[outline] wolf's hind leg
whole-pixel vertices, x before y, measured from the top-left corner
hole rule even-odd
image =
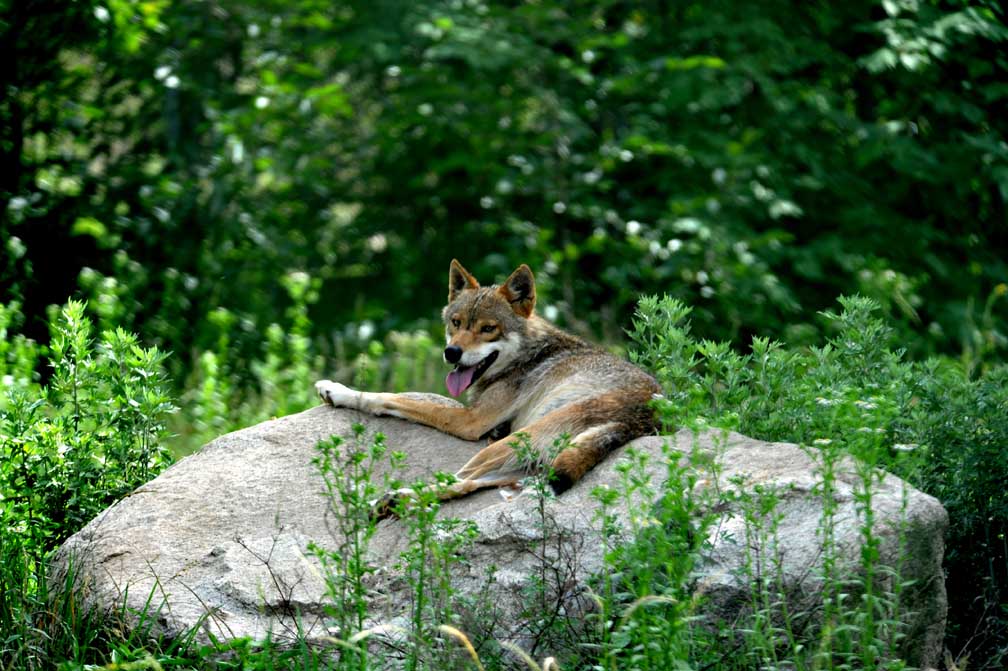
[[[465,479],[454,482],[437,491],[437,498],[442,501],[462,497],[483,489],[516,485],[524,474],[518,473],[513,474],[493,475],[477,479]],[[395,516],[403,501],[411,500],[415,501],[420,498],[416,491],[410,488],[402,488],[388,492],[371,504],[371,517],[377,520]]]
[[[526,474],[519,464],[511,445],[520,439],[515,433],[492,443],[478,452],[454,475],[456,481],[438,490],[437,495],[441,501],[462,497],[483,489],[513,485],[519,482]],[[386,493],[372,505],[372,517],[379,519],[394,516],[401,501],[418,498],[417,493],[408,487]],[[534,425],[523,430],[527,434],[540,436],[540,432]]]
[[[519,474],[520,470],[512,444],[518,440],[518,436],[512,434],[502,439],[494,442],[479,451],[454,474],[461,481],[486,479],[490,476],[494,476],[513,472]]]
[[[575,435],[570,442],[570,446],[562,450],[552,462],[553,477],[550,483],[555,493],[559,494],[567,490],[614,449],[626,443],[628,439],[626,427],[619,422],[613,421],[591,427]]]
[[[593,399],[587,402],[558,409],[479,451],[455,475],[460,481],[489,479],[495,477],[516,474],[518,480],[531,470],[547,467],[556,438],[565,434],[572,436],[569,445],[553,458],[552,465],[553,476],[550,483],[556,494],[568,489],[610,452],[643,433],[624,420],[597,416],[598,399]],[[520,464],[513,445],[524,440],[529,441],[534,455],[538,454],[539,464]],[[585,426],[584,417],[595,414],[595,423]]]
[[[611,421],[593,426],[578,433],[570,440],[570,444],[553,459],[551,486],[557,494],[567,490],[614,449],[624,444],[632,438],[626,425],[618,421]],[[516,483],[527,474],[528,469],[537,469],[536,464],[520,464],[513,445],[520,440],[518,434],[511,435],[493,443],[479,452],[454,475],[460,480],[450,486],[442,498],[452,498],[465,495],[480,489]],[[519,433],[525,435],[541,458],[546,459],[556,431],[556,417],[548,417],[522,429]],[[552,430],[543,431],[544,427]]]

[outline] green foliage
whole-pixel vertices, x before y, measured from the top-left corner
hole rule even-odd
[[[328,538],[314,540],[308,549],[321,561],[332,606],[328,611],[331,621],[328,626],[337,633],[332,669],[372,669],[382,655],[367,651],[363,642],[376,633],[391,635],[398,642],[390,647],[391,658],[398,658],[407,669],[441,668],[454,658],[454,648],[445,644],[443,626],[456,622],[454,607],[456,596],[451,577],[464,547],[474,540],[475,524],[451,519],[439,519],[440,502],[437,491],[453,479],[439,475],[435,484],[419,482],[394,504],[395,513],[404,527],[407,541],[398,565],[412,597],[407,615],[410,631],[384,623],[365,628],[374,618],[368,610],[368,597],[373,596],[367,580],[377,569],[368,557],[368,545],[377,528],[378,520],[374,514],[379,495],[395,490],[397,484],[386,477],[382,483],[375,482],[374,471],[378,462],[388,457],[395,472],[404,457],[401,453],[388,453],[382,433],[367,437],[364,425],[353,426],[354,436],[350,443],[338,436],[319,444],[316,464],[322,476],[333,515],[335,547]]]
[[[619,465],[620,485],[618,489],[599,488],[592,493],[599,505],[596,514],[605,535],[613,540],[605,555],[606,569],[601,577],[600,610],[601,653],[597,669],[621,668],[664,669],[688,668],[705,634],[697,627],[696,610],[699,600],[692,595],[692,573],[699,563],[715,519],[716,496],[697,487],[700,476],[712,466],[698,453],[693,456],[694,462],[682,461],[679,454],[666,445],[664,454],[668,477],[660,487],[650,479],[647,469],[647,456],[631,450]],[[618,535],[612,525],[611,506],[621,499],[628,510],[638,512],[630,518],[630,542]]]
[[[0,401],[0,535],[0,629],[6,633],[0,652],[0,664],[39,668],[47,666],[46,650],[72,644],[84,656],[90,638],[96,636],[87,614],[76,612],[69,586],[56,586],[57,602],[66,610],[46,616],[51,611],[45,566],[50,552],[97,514],[169,465],[171,459],[161,443],[166,417],[173,411],[163,367],[165,355],[156,348],[141,348],[135,336],[120,329],[105,331],[96,339],[82,303],[70,301],[52,321],[51,347],[47,357],[52,368],[51,380],[40,387],[31,368],[44,352],[25,338],[7,336],[3,342],[5,375],[10,377]],[[0,318],[6,319],[17,312],[16,305],[0,309]],[[38,648],[40,632],[49,643]]]
[[[367,615],[367,577],[376,571],[367,558],[368,543],[376,530],[377,521],[372,514],[372,503],[381,492],[372,478],[375,464],[385,456],[386,448],[382,434],[375,435],[371,446],[366,445],[364,426],[354,425],[354,438],[352,444],[344,445],[343,438],[336,436],[318,445],[319,456],[315,461],[325,484],[325,492],[331,506],[338,544],[332,548],[328,540],[310,545],[309,549],[321,562],[326,579],[327,593],[335,605],[329,610],[332,626],[340,640],[347,640],[364,629]],[[339,661],[342,668],[367,669],[367,655],[352,647],[340,652]]]
[[[893,330],[877,316],[879,304],[863,297],[841,297],[841,313],[822,313],[833,334],[826,345],[805,350],[785,349],[781,344],[754,336],[749,354],[739,355],[723,344],[695,340],[690,334],[689,308],[668,296],[643,298],[629,334],[637,347],[631,358],[655,373],[667,394],[655,407],[668,426],[699,423],[727,428],[764,440],[797,442],[817,449],[826,476],[838,454],[851,454],[858,458],[862,510],[870,512],[873,468],[877,466],[892,471],[943,502],[951,516],[945,563],[950,604],[950,648],[966,646],[994,669],[1003,661],[1008,622],[1000,611],[1008,599],[1008,555],[1003,540],[1008,530],[1008,497],[1002,483],[1008,480],[1008,456],[1003,449],[1008,433],[1007,367],[993,367],[976,380],[949,360],[907,361],[900,349],[892,349]],[[869,553],[875,540],[867,535],[864,539]]]
[[[8,305],[0,304],[0,379],[8,393],[0,397],[0,409],[5,408],[11,395],[16,391],[27,394],[37,380],[36,367],[39,356],[45,351],[18,331],[22,317],[19,304],[14,302]]]
[[[520,431],[511,445],[517,462],[527,475],[520,483],[522,495],[534,497],[536,505],[531,528],[522,529],[522,533],[529,534],[537,541],[528,543],[527,552],[533,556],[533,569],[521,591],[518,615],[522,640],[527,641],[526,648],[529,655],[549,654],[559,659],[562,667],[578,663],[583,656],[586,628],[583,623],[564,616],[578,595],[572,592],[571,584],[579,559],[573,551],[565,550],[564,546],[574,540],[568,530],[554,518],[553,509],[560,504],[551,485],[556,476],[552,465],[558,455],[566,449],[573,449],[569,435],[564,434],[555,439],[553,445],[544,449],[533,444],[529,434]]]
[[[264,333],[264,349],[252,361],[244,362],[235,356],[238,346],[234,337],[242,325],[238,316],[224,308],[217,308],[207,316],[214,333],[212,348],[198,354],[196,367],[186,385],[187,389],[181,400],[186,420],[179,428],[174,448],[181,453],[191,452],[200,445],[226,432],[275,417],[298,412],[316,404],[314,382],[321,377],[322,364],[311,345],[310,336],[312,325],[308,315],[309,306],[318,300],[318,283],[301,272],[293,272],[280,279],[291,301],[286,313],[286,328],[275,322],[269,324]]]
[[[456,592],[451,580],[454,571],[461,561],[462,550],[477,537],[475,522],[455,519],[439,519],[440,502],[437,491],[455,480],[451,475],[437,473],[435,484],[419,482],[411,486],[413,495],[400,501],[397,512],[406,528],[409,541],[407,549],[401,554],[399,567],[403,572],[412,594],[408,616],[412,628],[410,644],[405,655],[405,667],[410,671],[431,668],[448,668],[455,653],[454,649],[443,645],[440,626],[456,622],[454,608]]]
[[[1008,198],[1006,11],[1001,1],[805,3],[461,2],[443,0],[325,5],[312,0],[219,3],[85,0],[72,3],[4,2],[0,30],[10,61],[0,77],[0,350],[5,460],[0,481],[20,483],[5,510],[48,512],[26,537],[29,558],[160,466],[154,445],[164,417],[161,366],[168,366],[182,412],[171,421],[173,452],[184,453],[225,431],[310,406],[315,377],[336,377],[370,390],[440,389],[439,333],[430,323],[444,294],[444,268],[454,255],[488,283],[525,261],[536,270],[542,312],[574,330],[616,343],[640,293],[668,292],[680,301],[640,311],[652,322],[637,355],[661,377],[669,398],[659,409],[670,427],[697,421],[814,445],[819,440],[895,470],[943,500],[953,518],[948,562],[954,648],[1005,649],[1005,461],[1006,250],[1003,226]],[[82,313],[65,334],[48,330],[47,309],[77,292],[88,299],[91,332]],[[878,305],[886,323],[864,316],[870,303],[849,300],[838,315],[816,317],[838,294],[855,291]],[[47,508],[72,501],[68,483],[81,488],[67,513]],[[924,357],[959,356],[960,365]]]
[[[717,460],[683,463],[668,455],[668,483],[660,488],[649,480],[644,459],[631,453],[622,466],[619,489],[597,492],[600,526],[613,537],[597,596],[598,611],[585,623],[598,635],[589,647],[574,647],[565,636],[586,630],[547,616],[564,580],[565,558],[552,549],[560,529],[551,519],[548,468],[525,484],[539,500],[540,572],[528,586],[525,630],[538,646],[531,654],[564,653],[564,664],[592,663],[601,668],[674,668],[691,664],[731,670],[771,665],[801,668],[901,668],[900,568],[880,565],[872,496],[881,465],[940,498],[952,514],[947,560],[952,642],[972,636],[969,651],[980,668],[998,668],[1006,625],[995,609],[1006,601],[1008,560],[1001,542],[1008,520],[1004,489],[1008,468],[1002,448],[1008,436],[1005,368],[993,366],[974,379],[948,359],[914,363],[887,345],[895,336],[870,298],[843,297],[839,313],[822,313],[830,342],[820,347],[793,349],[756,337],[748,354],[692,336],[688,308],[674,298],[643,298],[630,334],[634,360],[654,371],[667,393],[655,408],[670,426],[726,427],[771,440],[790,440],[806,445],[817,464],[825,512],[822,523],[824,611],[813,621],[781,589],[778,529],[780,492],[735,483],[726,491],[699,489],[699,479],[716,480]],[[70,575],[63,587],[45,582],[45,554],[98,511],[168,463],[159,441],[171,405],[164,393],[163,353],[142,348],[123,330],[107,330],[96,339],[82,303],[70,302],[52,321],[52,378],[44,388],[35,381],[31,364],[43,355],[39,345],[8,332],[2,360],[12,380],[2,408],[4,458],[0,463],[4,514],[0,617],[8,636],[2,650],[5,662],[41,669],[58,657],[75,660],[68,668],[111,654],[119,663],[144,668],[191,664],[224,668],[323,668],[335,658],[311,646],[279,651],[269,642],[237,641],[198,646],[191,640],[148,642],[142,632],[118,639],[115,625],[94,620],[76,604]],[[334,440],[320,446],[319,467],[348,542],[343,548],[314,548],[326,568],[340,630],[338,664],[367,669],[377,660],[360,646],[377,628],[366,629],[365,579],[374,568],[367,561],[367,542],[376,527],[369,510],[379,486],[371,480],[374,462],[387,454],[381,436],[366,440],[361,426],[350,444]],[[460,663],[467,637],[453,626],[478,619],[478,611],[462,613],[449,579],[474,530],[439,518],[435,488],[415,485],[415,496],[398,510],[411,537],[400,567],[414,597],[402,649],[405,663],[415,668]],[[728,631],[716,632],[698,622],[691,573],[707,547],[714,512],[730,500],[740,507],[746,522],[744,544],[751,592],[748,615]],[[848,453],[857,457],[855,504],[862,531],[861,569],[853,579],[840,569],[833,531],[835,464]],[[375,359],[375,367],[406,382],[429,371],[429,336],[419,335],[394,345],[412,356]],[[233,315],[216,311],[217,342],[207,362],[229,361]],[[631,520],[633,543],[617,543],[609,509],[618,501],[640,514]],[[275,362],[260,379],[281,380],[272,390],[299,383],[307,367],[287,378]],[[482,645],[470,655],[492,666],[500,662],[496,647]],[[294,308],[290,317],[294,334],[309,330],[305,311]],[[9,325],[19,318],[15,305],[0,313]],[[49,612],[51,602],[57,609],[42,627],[35,613]],[[220,387],[201,387],[209,405]],[[730,660],[716,651],[726,646],[738,651]],[[519,440],[516,449],[531,459],[529,446]]]
[[[207,317],[220,307],[236,317],[231,356],[239,370],[267,357],[270,325],[297,300],[280,279],[301,271],[320,281],[310,313],[323,354],[348,346],[350,359],[367,344],[358,327],[411,330],[440,305],[448,260],[457,255],[481,278],[496,279],[524,260],[536,270],[541,293],[567,325],[613,339],[641,293],[665,290],[694,306],[693,325],[700,338],[743,339],[760,332],[791,343],[814,343],[823,325],[809,317],[842,292],[857,291],[880,302],[912,355],[967,351],[982,364],[1005,354],[1005,313],[978,309],[1006,276],[1002,223],[1008,191],[1004,9],[999,2],[859,2],[838,6],[788,2],[643,5],[622,0],[588,3],[401,2],[323,6],[315,2],[164,3],[88,1],[69,7],[14,3],[2,29],[12,48],[0,113],[5,171],[0,179],[0,243],[6,252],[0,284],[21,300],[34,330],[48,303],[103,285],[120,299],[115,322],[178,354],[171,364],[179,382],[200,365],[193,351],[211,351],[218,333]],[[92,310],[112,320],[112,305],[91,301]]]
[[[136,337],[120,329],[103,332],[96,341],[82,304],[70,301],[54,322],[50,359],[54,374],[46,387],[10,388],[6,392],[1,420],[3,458],[0,462],[0,490],[7,520],[16,520],[14,528],[5,526],[5,534],[20,534],[40,558],[109,504],[152,477],[170,462],[160,443],[166,418],[174,409],[168,394],[162,365],[166,356],[156,348],[139,347]]]
[[[909,407],[894,431],[895,449],[908,450],[916,457],[908,474],[916,485],[937,497],[948,510],[951,523],[946,542],[947,585],[950,607],[949,637],[962,649],[991,650],[972,657],[976,660],[988,655],[992,669],[1008,660],[1008,613],[1004,610],[1008,599],[1008,498],[1004,485],[1008,472],[1008,367],[996,367],[976,381],[967,381],[956,367],[933,363],[921,369]]]
[[[326,376],[349,380],[357,389],[380,391],[436,391],[442,388],[443,360],[429,333],[420,330],[410,333],[391,332],[384,341],[372,341],[368,348],[349,359],[346,347],[339,347],[330,373],[326,371],[310,336],[313,327],[308,310],[317,298],[317,281],[310,280],[304,273],[291,273],[283,281],[293,299],[284,324],[273,322],[265,329],[266,350],[249,361],[243,363],[237,355],[233,335],[239,322],[237,315],[220,307],[208,315],[215,332],[213,349],[200,352],[195,356],[196,366],[186,383],[170,444],[175,454],[187,454],[221,434],[276,417],[298,412],[318,404],[313,382]]]

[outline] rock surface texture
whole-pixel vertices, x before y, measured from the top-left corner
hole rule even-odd
[[[105,611],[133,613],[156,611],[150,619],[157,633],[175,636],[196,626],[214,637],[288,637],[300,628],[309,638],[335,634],[327,630],[325,581],[318,561],[306,550],[310,542],[335,547],[330,507],[314,460],[317,443],[333,435],[352,436],[352,423],[363,422],[370,432],[383,432],[390,449],[406,453],[406,465],[396,476],[404,483],[457,469],[480,446],[396,419],[365,417],[354,411],[320,407],[219,437],[102,513],[64,545],[53,564],[58,577],[72,561],[80,594],[88,605]],[[668,477],[662,447],[668,441],[679,454],[699,449],[715,455],[722,469],[715,480],[722,490],[737,487],[730,479],[743,477],[746,489],[759,485],[778,488],[780,520],[776,533],[785,591],[814,602],[819,593],[820,525],[823,507],[813,460],[796,445],[756,441],[737,434],[682,432],[672,438],[646,437],[632,443],[637,451],[651,455],[648,468],[656,485]],[[874,492],[875,527],[883,563],[901,568],[903,579],[914,581],[899,597],[911,617],[904,650],[910,664],[925,667],[937,664],[942,650],[946,603],[941,561],[947,516],[939,502],[886,475]],[[507,500],[492,489],[444,504],[440,515],[472,521],[479,531],[452,581],[463,594],[482,597],[497,607],[492,635],[521,642],[528,633],[514,620],[525,584],[536,571],[543,544],[539,501],[526,493]],[[603,568],[604,548],[591,491],[599,485],[618,486],[617,464],[626,456],[623,447],[545,509],[553,529],[561,530],[558,552],[566,558],[555,569],[568,615],[591,606],[584,588]],[[736,508],[726,506],[715,529],[713,548],[696,574],[696,585],[709,596],[707,614],[731,624],[748,601],[748,581],[739,573],[746,556],[744,521]],[[405,622],[410,590],[395,567],[406,544],[403,521],[382,520],[369,546],[371,562],[387,568],[372,576],[374,622]],[[854,498],[856,480],[849,463],[842,465],[836,481],[835,540],[853,568],[860,561],[859,519]],[[618,503],[612,511],[624,530],[640,512]],[[491,566],[496,569],[494,582],[486,585]]]

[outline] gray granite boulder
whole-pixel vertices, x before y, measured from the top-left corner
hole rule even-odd
[[[405,482],[456,469],[481,446],[393,418],[364,417],[353,411],[322,406],[219,437],[102,513],[64,544],[53,563],[57,580],[72,563],[80,597],[91,607],[136,619],[145,609],[153,633],[176,636],[195,627],[212,637],[323,637],[348,633],[332,631],[324,572],[308,543],[337,547],[332,514],[314,459],[318,442],[333,435],[352,436],[351,424],[362,421],[370,432],[383,432],[390,448],[406,453],[405,466],[395,475]],[[783,589],[814,617],[820,599],[822,502],[814,460],[796,445],[761,442],[736,434],[682,432],[670,438],[644,437],[631,443],[636,452],[651,455],[645,469],[656,486],[667,478],[667,454],[705,453],[716,457],[721,472],[699,474],[700,486],[718,489],[771,487],[778,497],[776,532],[747,533],[738,503],[724,506],[710,534],[711,548],[695,575],[696,588],[707,596],[704,615],[730,625],[744,613],[753,573],[740,567],[780,565]],[[483,635],[527,644],[535,632],[520,620],[521,602],[531,575],[541,574],[544,557],[543,528],[557,539],[546,554],[562,611],[570,617],[593,606],[585,588],[604,568],[605,541],[600,534],[593,488],[619,486],[618,464],[627,457],[624,447],[589,473],[579,484],[542,508],[528,492],[506,498],[495,489],[443,504],[441,516],[471,521],[478,531],[453,569],[453,586],[472,603],[478,597],[495,608]],[[939,503],[892,476],[883,477],[874,491],[875,528],[882,562],[901,569],[902,579],[914,581],[899,596],[908,624],[903,649],[910,664],[935,665],[941,656],[946,608],[942,558],[947,515]],[[411,591],[397,563],[407,543],[403,520],[382,520],[369,544],[369,560],[380,569],[369,580],[371,623],[405,623]],[[860,520],[855,503],[856,480],[850,462],[840,465],[835,492],[834,536],[845,575],[857,572]],[[627,542],[632,524],[648,511],[617,503],[612,510]]]

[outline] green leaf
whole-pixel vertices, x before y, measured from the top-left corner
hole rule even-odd
[[[71,228],[71,233],[76,236],[89,236],[94,238],[99,241],[104,240],[108,235],[108,231],[105,225],[94,217],[87,216],[77,218]]]
[[[666,69],[674,71],[685,70],[691,70],[699,68],[722,69],[726,67],[726,62],[722,59],[718,57],[705,55],[697,55],[684,58],[668,57],[664,60]]]
[[[307,96],[321,113],[336,116],[351,117],[353,111],[343,87],[336,83],[311,88],[306,91]]]

